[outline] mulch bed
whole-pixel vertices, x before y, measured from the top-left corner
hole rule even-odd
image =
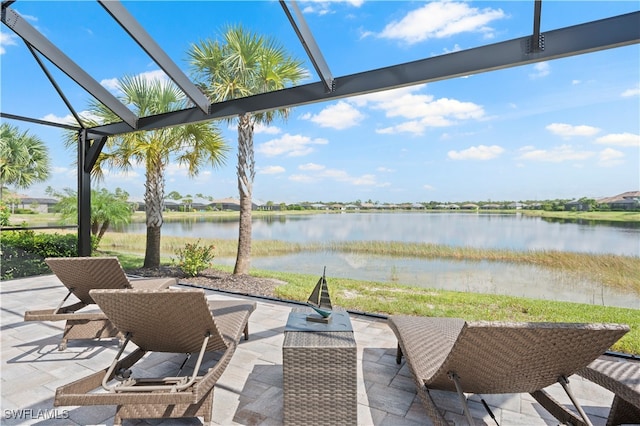
[[[187,277],[178,267],[162,266],[158,268],[142,268],[125,271],[129,274],[146,277],[173,277],[178,278],[180,283],[192,284],[213,289],[234,292],[242,294],[271,297],[275,297],[274,288],[285,283],[276,279],[255,277],[248,275],[237,275],[215,269],[209,269],[205,270],[195,277]]]

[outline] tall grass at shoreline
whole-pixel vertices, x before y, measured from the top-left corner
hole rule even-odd
[[[615,351],[640,355],[640,315],[637,309],[536,299],[499,295],[431,289],[397,283],[389,283],[329,277],[331,295],[335,305],[356,311],[385,314],[403,314],[465,318],[471,320],[579,322],[584,323],[623,323],[631,326],[631,331],[611,348]],[[490,261],[534,264],[557,269],[567,273],[583,274],[596,282],[615,283],[622,288],[639,295],[640,257],[553,252],[523,252],[450,247],[430,244],[368,242],[309,244],[256,240],[251,248],[254,257],[318,250],[348,251],[376,255],[422,258],[442,258],[460,261]],[[119,257],[125,269],[141,268],[145,244],[144,234],[128,234],[106,233],[99,249]],[[251,276],[270,278],[283,282],[275,290],[277,297],[287,300],[305,301],[318,277],[314,275],[251,269]],[[183,248],[186,243],[196,243],[197,238],[166,236],[162,238],[162,264],[170,263],[176,249]],[[235,256],[238,241],[201,239],[200,244],[213,244],[216,248],[216,256]],[[232,267],[216,265],[217,268],[231,273]]]
[[[640,355],[640,317],[638,310],[626,308],[544,300],[508,296],[429,289],[413,286],[398,286],[392,283],[386,283],[329,277],[328,281],[333,304],[352,310],[370,313],[388,314],[402,314],[437,317],[455,317],[470,320],[539,322],[620,323],[629,325],[632,330],[613,346],[613,350],[631,354]],[[252,270],[250,275],[277,279],[287,283],[276,288],[277,297],[287,300],[305,301],[318,278],[317,275]]]
[[[455,317],[470,320],[540,322],[605,323],[620,323],[629,325],[632,330],[612,346],[611,350],[640,356],[640,317],[638,310],[625,308],[498,295],[431,289],[421,287],[333,277],[328,276],[329,288],[333,304],[352,311],[385,315],[394,314],[402,314],[441,317]],[[305,302],[318,278],[317,275],[252,269],[249,275],[276,280],[282,284],[275,288],[275,294],[279,299]],[[126,270],[142,266],[142,256],[117,254]],[[227,272],[232,272],[233,266],[216,266],[216,268]]]
[[[260,257],[319,251],[332,251],[407,258],[440,259],[459,261],[478,261],[501,262],[530,265],[562,271],[578,278],[587,279],[598,282],[610,287],[640,295],[640,258],[629,256],[565,252],[544,250],[519,251],[502,249],[483,249],[423,243],[414,243],[374,241],[311,243],[305,244],[273,240],[253,240],[252,245],[252,256]],[[237,249],[237,240],[203,239],[188,237],[162,236],[161,251],[165,257],[170,257],[187,243],[193,243],[200,240],[201,244],[214,245],[216,256],[227,257],[235,256]],[[140,235],[132,234],[106,233],[100,248],[120,252],[143,253],[145,248],[145,239]]]

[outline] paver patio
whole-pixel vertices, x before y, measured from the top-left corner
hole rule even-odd
[[[23,322],[24,310],[54,307],[65,294],[65,288],[53,274],[33,278],[3,281],[0,286],[2,364],[1,369],[1,391],[2,425],[66,425],[113,424],[114,406],[74,407],[53,407],[53,398],[57,387],[107,367],[117,351],[116,340],[92,341],[70,341],[67,350],[57,351],[63,328],[63,322]],[[283,389],[282,347],[288,314],[295,305],[273,300],[254,298],[258,305],[249,322],[250,340],[241,342],[215,389],[213,415],[215,425],[278,425],[283,423]],[[404,362],[399,366],[395,363],[396,338],[383,319],[351,314],[357,348],[358,423],[362,425],[420,425],[431,424],[416,394],[414,383]],[[484,395],[500,425],[554,425],[559,423],[527,394],[517,395]],[[604,425],[613,396],[610,392],[578,376],[569,378],[574,392],[595,425]],[[466,424],[457,394],[435,392],[438,406],[446,412],[446,417],[456,424]],[[480,402],[474,394],[469,405],[478,424],[495,424]],[[201,419],[128,421],[124,424],[184,425],[201,424]],[[558,384],[548,389],[554,397],[568,406],[570,402]],[[206,289],[208,297],[212,299],[244,298]],[[153,359],[156,365],[174,361],[171,355],[160,354]]]

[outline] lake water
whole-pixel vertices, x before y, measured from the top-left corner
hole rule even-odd
[[[594,223],[560,221],[520,215],[460,213],[417,213],[357,213],[272,216],[254,219],[252,237],[256,240],[278,240],[303,243],[341,241],[393,241],[430,243],[481,248],[523,250],[552,250],[587,253],[606,253],[640,257],[640,223]],[[525,265],[491,262],[477,262],[410,259],[331,252],[304,252],[291,255],[252,258],[252,267],[260,269],[297,272],[321,275],[323,267],[327,266],[327,276],[342,277],[409,284],[432,288],[499,294],[636,308],[640,310],[640,297],[605,288],[601,284],[577,279],[564,273]],[[176,222],[166,221],[162,229],[162,235],[224,239],[238,239],[238,220],[221,220],[198,216],[190,220]],[[144,233],[146,228],[144,223],[128,225],[127,232]],[[235,258],[215,258],[217,264],[234,264]]]

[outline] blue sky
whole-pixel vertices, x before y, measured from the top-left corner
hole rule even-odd
[[[253,199],[276,202],[369,200],[383,202],[517,200],[592,197],[597,198],[640,189],[640,45],[633,45],[574,57],[294,108],[286,122],[278,121],[267,127],[257,128],[254,141],[257,172]],[[300,6],[333,75],[337,77],[529,35],[532,31],[533,1],[482,2],[368,1],[299,2]],[[110,91],[115,80],[126,75],[144,74],[150,78],[162,78],[162,72],[96,2],[36,2],[21,0],[11,6]],[[240,23],[249,30],[275,37],[310,70],[310,82],[319,80],[277,1],[221,2],[124,1],[126,8],[189,76],[186,52],[192,42],[218,37],[225,25]],[[2,112],[58,121],[70,114],[20,39],[3,24],[0,41]],[[220,123],[231,150],[223,168],[203,170],[196,179],[188,179],[184,170],[172,164],[167,169],[166,190],[192,195],[199,193],[216,198],[236,197],[236,127]],[[541,32],[639,10],[637,1],[543,1]],[[22,193],[42,197],[47,186],[59,189],[76,186],[75,153],[63,148],[61,130],[10,120],[6,121],[42,138],[48,145],[54,169],[51,179]],[[127,175],[114,171],[98,186],[124,189],[137,199],[144,194],[144,169],[136,168]],[[47,62],[76,111],[87,108],[90,96]]]

